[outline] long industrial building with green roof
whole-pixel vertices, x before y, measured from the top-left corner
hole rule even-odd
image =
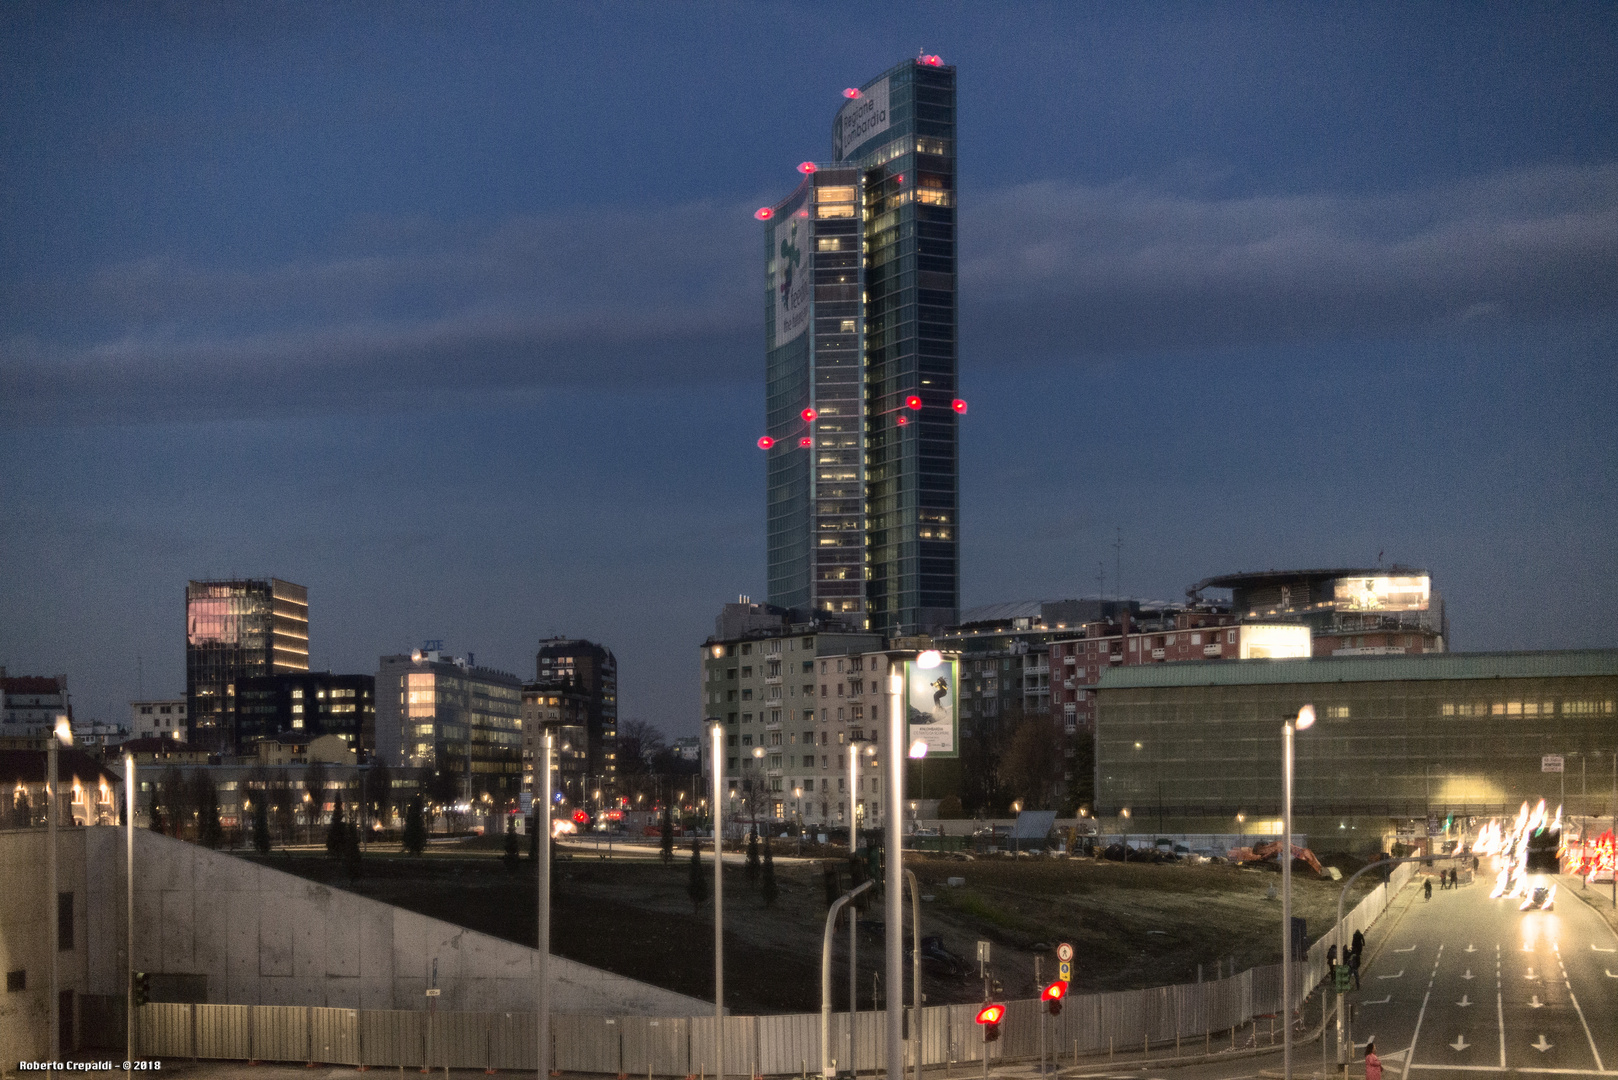
[[[1105,670],[1097,687],[1096,814],[1106,830],[1143,834],[1277,834],[1282,798],[1282,726],[1305,704],[1313,704],[1319,721],[1296,736],[1295,828],[1317,850],[1381,851],[1397,840],[1461,836],[1473,820],[1514,814],[1525,799],[1564,806],[1564,819],[1610,818],[1618,798],[1618,649],[1547,652],[1469,653],[1174,663]]]

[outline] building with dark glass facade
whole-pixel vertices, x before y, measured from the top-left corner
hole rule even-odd
[[[768,293],[766,302],[768,602],[819,617],[829,613],[857,627],[892,637],[934,630],[956,622],[958,587],[957,347],[955,227],[955,70],[928,56],[899,65],[854,91],[834,119],[831,163],[800,166],[806,177],[789,199],[758,214],[765,222]]]
[[[307,588],[274,578],[266,580],[241,579],[189,581],[186,590],[186,652],[188,741],[195,747],[216,752],[239,752],[240,744],[237,727],[237,682],[244,677],[308,671],[309,648]]]
[[[1392,836],[1424,836],[1430,824],[1515,815],[1523,800],[1563,804],[1563,817],[1608,817],[1614,812],[1614,733],[1618,731],[1618,649],[1559,652],[1465,653],[1170,663],[1103,670],[1099,681],[1096,729],[1096,812],[1111,828],[1131,820],[1136,833],[1277,833],[1282,795],[1282,723],[1312,703],[1318,720],[1296,735],[1295,826],[1314,848],[1384,850]],[[1543,771],[1550,760],[1563,768],[1561,773]]]
[[[587,745],[587,760],[583,770],[599,784],[611,785],[617,778],[617,703],[616,658],[609,648],[586,640],[557,637],[540,641],[536,656],[536,683],[546,685],[565,684],[583,696],[585,701],[584,722]]]
[[[375,676],[364,674],[333,674],[329,672],[306,672],[298,673],[241,677],[235,685],[237,743],[245,753],[259,740],[292,737],[305,741],[329,734],[339,736],[354,750],[371,751],[375,746]]]

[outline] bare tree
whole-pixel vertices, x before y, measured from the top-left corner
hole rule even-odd
[[[1012,798],[1021,801],[1024,809],[1047,809],[1051,807],[1056,785],[1063,778],[1064,762],[1064,741],[1057,722],[1048,716],[1036,714],[1023,718],[1012,732],[1011,740],[1001,761],[1000,772],[1006,793]]]
[[[327,771],[324,763],[317,761],[307,765],[304,777],[303,785],[307,799],[306,824],[312,839],[314,825],[317,824],[323,809],[327,777]]]

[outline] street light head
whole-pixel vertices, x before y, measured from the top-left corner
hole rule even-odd
[[[1305,730],[1313,725],[1316,718],[1314,706],[1311,704],[1306,704],[1299,710],[1295,725],[1297,730]]]
[[[762,758],[766,752],[763,746],[753,747],[752,755],[756,758]]]
[[[908,751],[908,757],[913,760],[920,760],[925,758],[928,752],[929,748],[928,744],[923,740],[918,739],[913,742]]]
[[[938,667],[942,662],[941,653],[937,650],[927,650],[918,654],[916,662],[918,669],[930,669]]]
[[[71,726],[66,714],[59,716],[53,731],[53,735],[59,743],[65,746],[71,746],[73,741]]]
[[[1125,807],[1120,810],[1120,816],[1127,819],[1131,816],[1131,810],[1127,807]]]

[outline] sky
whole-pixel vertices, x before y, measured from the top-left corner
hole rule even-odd
[[[958,67],[961,462],[962,605],[1114,593],[1177,600],[1192,581],[1235,570],[1401,562],[1431,569],[1459,650],[1610,647],[1618,643],[1618,8],[1608,4],[759,4],[7,4],[0,11],[0,662],[13,674],[68,674],[78,719],[125,720],[130,698],[184,693],[183,589],[188,578],[277,575],[310,588],[312,667],[358,673],[427,639],[530,679],[538,639],[560,633],[605,642],[620,659],[621,715],[692,734],[700,723],[698,648],[726,600],[764,597],[763,248],[753,210],[791,192],[801,160],[826,160],[839,93],[924,50]]]

